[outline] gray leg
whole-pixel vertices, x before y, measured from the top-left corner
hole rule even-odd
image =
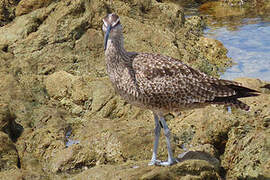
[[[177,160],[173,158],[173,155],[170,142],[170,131],[163,116],[159,116],[161,117],[159,119],[164,129],[164,132],[166,139],[168,154],[168,161],[166,162],[161,162],[160,165],[166,166],[171,165],[177,162]]]
[[[153,151],[152,158],[148,165],[154,165],[159,162],[156,158],[157,158],[157,152],[159,141],[160,134],[161,128],[159,122],[159,118],[154,112],[155,128],[155,135],[154,146]]]

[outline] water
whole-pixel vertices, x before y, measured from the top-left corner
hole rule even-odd
[[[222,78],[231,80],[240,77],[245,77],[258,78],[263,80],[270,81],[270,2],[265,1],[264,4],[257,3],[257,4],[250,3],[245,6],[241,6],[237,8],[233,8],[229,6],[225,6],[220,2],[208,2],[202,5],[187,1],[184,0],[180,5],[184,7],[186,17],[197,15],[205,17],[207,29],[204,32],[206,37],[207,37],[219,40],[225,46],[228,51],[227,57],[232,58],[234,65],[221,75]]]
[[[257,18],[243,18],[241,25],[233,30],[229,30],[226,26],[217,28],[212,28],[208,27],[205,31],[205,36],[216,39],[222,42],[224,46],[228,49],[228,57],[231,57],[236,64],[227,70],[221,77],[225,79],[233,79],[239,77],[247,77],[258,78],[263,80],[270,81],[270,22],[264,22]],[[254,24],[250,24],[251,21]]]
[[[66,143],[65,144],[66,148],[67,148],[74,144],[78,144],[81,142],[77,140],[74,140],[70,139],[71,133],[72,133],[72,129],[70,127],[66,133],[65,137],[66,139]]]

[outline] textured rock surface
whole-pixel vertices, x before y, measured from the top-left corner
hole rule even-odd
[[[20,0],[16,8],[15,14],[17,15],[15,16],[18,16],[29,13],[30,12],[39,8],[45,7],[49,5],[53,0],[44,0],[40,1],[32,0]]]
[[[219,41],[201,37],[204,24],[200,17],[184,18],[182,7],[169,1],[162,3],[153,0],[113,1],[86,0],[38,1],[23,0],[9,7],[12,18],[1,15],[0,40],[0,137],[2,145],[0,178],[26,179],[60,179],[92,177],[98,179],[113,177],[133,179],[176,179],[180,177],[192,179],[232,177],[268,177],[269,159],[266,158],[268,145],[262,141],[267,141],[269,108],[267,94],[247,100],[253,109],[248,114],[234,109],[232,114],[226,113],[226,108],[213,106],[184,112],[179,115],[173,113],[165,116],[172,131],[172,145],[176,155],[182,153],[184,145],[191,150],[177,165],[168,168],[156,167],[148,167],[145,160],[150,159],[154,133],[154,124],[151,112],[131,106],[122,100],[115,93],[107,77],[103,48],[102,18],[109,12],[116,12],[120,15],[124,30],[126,50],[155,52],[178,58],[207,73],[214,75],[223,70],[231,64],[230,60],[226,55],[227,51]],[[167,155],[165,139],[161,137],[159,159],[165,159]],[[260,88],[265,83],[260,81],[252,81],[251,87],[269,94],[268,91]],[[248,161],[241,160],[244,155],[248,155]],[[248,135],[242,138],[242,130]],[[18,17],[14,17],[15,7]],[[251,80],[241,80],[241,82],[251,82]],[[239,140],[239,144],[234,144],[235,140]],[[243,152],[241,146],[247,146]],[[253,160],[261,162],[252,164]],[[14,1],[0,1],[5,3]]]
[[[263,179],[270,178],[269,164],[270,162],[270,141],[269,143],[270,132],[269,128],[270,122],[270,95],[266,90],[266,93],[254,98],[250,98],[246,100],[247,103],[252,104],[252,109],[250,113],[246,113],[238,112],[238,110],[232,114],[237,114],[238,123],[236,127],[232,127],[228,134],[228,141],[225,148],[225,152],[222,158],[222,163],[224,167],[228,170],[227,178],[231,178],[236,177],[244,179],[256,178],[257,179]],[[264,85],[261,81],[257,79],[242,78],[236,80],[241,82],[247,86],[252,87],[256,89]],[[265,91],[265,89],[261,89],[261,91]],[[238,114],[241,114],[240,118]]]
[[[270,106],[269,105],[270,96],[268,91],[262,87],[265,83],[257,79],[242,78],[235,81],[240,82],[247,87],[253,88],[266,93],[259,96],[242,100],[251,106],[250,112],[246,112],[236,109],[232,109],[232,113],[226,112],[226,109],[221,106],[219,107],[211,106],[201,109],[196,109],[191,111],[183,112],[182,116],[172,119],[169,123],[173,133],[178,135],[179,139],[177,147],[185,143],[189,144],[188,150],[199,150],[208,153],[221,160],[221,165],[226,172],[226,178],[231,179],[235,178],[246,179],[252,178],[259,179],[265,179],[269,178],[269,163],[270,159],[269,150],[269,142],[268,140],[270,136],[269,125]]]
[[[13,169],[17,169],[18,164],[19,164],[18,160],[19,160],[17,151],[15,146],[11,140],[9,139],[8,135],[0,131],[0,167],[1,171]]]
[[[148,166],[146,161],[131,162],[125,163],[121,165],[115,166],[109,165],[101,166],[97,166],[88,170],[87,170],[80,174],[70,179],[78,180],[87,179],[127,179],[134,180],[138,179],[149,180],[166,180],[173,179],[171,180],[182,179],[221,179],[218,173],[218,168],[211,164],[211,161],[203,160],[188,160],[171,167],[158,167]]]
[[[15,17],[15,13],[14,13],[16,6],[18,3],[18,1],[16,0],[0,0],[0,27],[5,25],[12,21]]]
[[[257,17],[261,17],[264,22],[264,19],[267,23],[269,21],[270,13],[270,1],[266,0],[220,0],[218,1],[209,1],[203,4],[199,7],[199,10],[202,14],[206,15],[205,20],[208,26],[217,27],[225,27],[229,29],[230,30],[235,30],[242,25],[246,24],[246,22],[243,22],[243,17],[246,18],[252,18],[256,19]],[[256,23],[255,21],[251,21],[248,23]]]

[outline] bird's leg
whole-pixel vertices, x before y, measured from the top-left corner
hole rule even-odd
[[[160,124],[159,123],[159,118],[154,112],[155,128],[155,135],[154,146],[153,151],[152,158],[148,165],[154,165],[158,163],[159,163],[161,162],[156,159],[157,157],[157,152],[159,141],[160,134],[161,128]]]
[[[168,153],[168,161],[164,162],[162,162],[158,165],[166,166],[171,165],[177,162],[177,159],[173,158],[173,155],[170,142],[170,131],[163,116],[159,116],[161,117],[159,119],[163,127],[166,140]]]

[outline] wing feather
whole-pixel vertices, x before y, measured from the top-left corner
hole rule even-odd
[[[178,60],[170,57],[164,56],[157,54],[145,53],[141,53],[136,56],[133,61],[133,66],[135,73],[136,80],[141,93],[149,97],[152,97],[154,103],[159,103],[164,104],[172,102],[176,104],[183,104],[200,103],[212,101],[216,97],[223,97],[235,95],[235,91],[226,85],[240,85],[237,83],[232,81],[224,80],[220,80],[200,72],[190,67]]]

